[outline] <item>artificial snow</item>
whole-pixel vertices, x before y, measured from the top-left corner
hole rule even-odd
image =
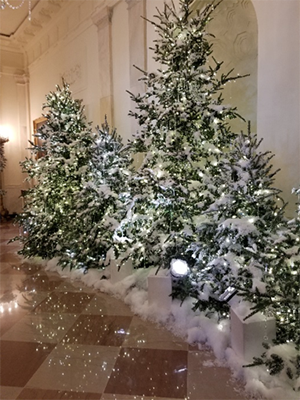
[[[254,224],[258,218],[254,217],[244,217],[237,219],[233,218],[229,218],[223,222],[222,223],[223,228],[228,228],[237,231],[238,235],[243,236],[247,236],[252,233],[256,233],[257,232],[257,228]]]
[[[215,365],[226,366],[231,369],[233,377],[243,382],[246,390],[246,395],[256,399],[285,400],[299,400],[299,394],[300,378],[297,383],[294,391],[291,385],[291,381],[283,374],[271,376],[264,366],[243,368],[246,363],[230,346],[230,320],[218,321],[215,317],[208,318],[201,311],[192,312],[193,301],[190,297],[183,302],[176,299],[172,301],[170,309],[163,308],[156,303],[148,303],[148,277],[156,272],[158,268],[146,269],[136,269],[131,275],[113,284],[110,279],[110,265],[103,270],[89,269],[86,274],[82,269],[72,270],[62,269],[57,263],[58,259],[53,259],[45,263],[46,270],[58,272],[61,276],[72,280],[81,281],[87,286],[111,295],[122,300],[130,307],[133,312],[143,318],[162,324],[176,335],[183,338],[190,344],[197,344],[199,349],[204,345],[210,345],[216,357]],[[287,344],[278,347],[277,353],[286,356],[293,351],[293,346]],[[166,274],[166,270],[159,270],[159,274]],[[246,310],[239,309],[242,314]]]

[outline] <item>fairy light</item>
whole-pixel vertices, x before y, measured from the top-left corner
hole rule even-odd
[[[2,303],[0,306],[0,313],[4,314],[6,311],[10,313],[14,310],[16,310],[19,306],[17,302],[17,301],[14,301],[14,300],[7,303]]]
[[[17,10],[21,8],[24,5],[25,1],[26,0],[22,0],[20,4],[15,6],[11,4],[10,4],[9,0],[1,0],[0,7],[3,11],[6,7],[6,6],[13,10]],[[28,3],[28,20],[31,21],[31,0],[29,0]]]

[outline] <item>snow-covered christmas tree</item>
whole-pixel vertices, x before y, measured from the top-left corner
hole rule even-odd
[[[60,263],[63,267],[68,266],[72,268],[92,268],[103,267],[107,252],[112,245],[112,238],[114,230],[120,221],[114,218],[123,218],[129,196],[126,191],[128,178],[130,174],[130,167],[131,159],[128,151],[123,147],[121,139],[114,129],[111,133],[107,121],[97,130],[97,138],[91,147],[92,155],[86,167],[86,171],[82,173],[81,187],[74,195],[73,208],[69,210],[69,219],[68,228],[65,232],[61,245]]]
[[[267,249],[273,240],[274,232],[282,226],[285,220],[283,215],[284,205],[283,201],[280,197],[280,191],[273,186],[276,173],[272,168],[271,160],[274,156],[269,152],[263,152],[259,151],[260,142],[255,134],[251,134],[249,126],[248,134],[240,133],[235,139],[230,150],[219,163],[219,175],[211,176],[210,188],[215,199],[205,211],[206,220],[198,228],[198,235],[197,242],[191,244],[190,249],[196,259],[192,274],[190,278],[197,283],[197,290],[195,287],[195,296],[198,300],[196,307],[220,311],[228,309],[227,302],[221,303],[218,299],[227,288],[232,286],[237,290],[246,288],[255,292],[256,287],[260,288],[262,284],[262,278],[266,268],[269,264],[272,256]]]
[[[264,307],[277,318],[277,336],[276,343],[282,343],[292,341],[297,346],[297,350],[300,351],[300,203],[298,203],[298,213],[296,218],[287,221],[285,226],[278,230],[273,241],[274,245],[267,248],[272,255],[271,261],[264,277],[265,285],[264,299],[260,296],[253,296],[252,300],[256,305],[253,310],[259,310]],[[300,197],[300,188],[292,190]],[[266,304],[265,298],[268,299]]]
[[[18,216],[17,221],[25,233],[14,239],[20,239],[24,248],[19,252],[26,257],[37,256],[44,258],[50,258],[60,255],[61,243],[65,233],[68,229],[70,212],[73,208],[74,196],[81,190],[86,179],[87,167],[91,158],[92,146],[95,140],[95,136],[86,120],[80,100],[74,100],[68,85],[64,81],[62,87],[57,86],[55,91],[48,94],[43,108],[47,110],[45,123],[38,131],[36,135],[42,142],[42,146],[31,143],[34,155],[42,151],[44,156],[36,159],[36,157],[28,158],[21,163],[23,172],[27,173],[31,188],[25,193],[25,204],[23,212]]]
[[[145,158],[130,183],[133,198],[126,217],[115,232],[115,249],[117,254],[125,251],[133,259],[135,266],[167,266],[171,258],[185,251],[185,239],[194,236],[202,212],[211,201],[205,176],[218,173],[218,164],[220,155],[229,145],[233,137],[228,123],[229,119],[237,117],[236,109],[223,105],[222,88],[227,82],[237,78],[228,73],[222,73],[222,63],[216,61],[212,55],[212,47],[209,42],[210,35],[205,31],[215,7],[210,5],[196,15],[192,15],[190,8],[193,0],[180,0],[180,9],[176,10],[174,5],[165,4],[163,12],[158,10],[157,22],[150,21],[154,26],[158,35],[154,48],[154,59],[162,66],[154,72],[143,72],[142,80],[146,87],[145,93],[131,96],[137,108],[130,114],[138,120],[140,129],[131,144],[131,148],[134,153],[145,153]]]
[[[5,191],[3,190],[2,183],[2,173],[6,165],[7,160],[5,156],[4,149],[4,144],[9,140],[5,137],[1,137],[0,135],[0,220],[1,220],[3,216],[4,218],[8,215],[8,211],[4,208],[3,203],[3,196],[5,195]]]
[[[298,204],[298,214],[296,218],[288,220],[275,231],[271,240],[266,244],[265,252],[269,254],[269,258],[262,276],[262,284],[256,290],[245,288],[241,293],[243,297],[251,302],[252,306],[250,315],[258,312],[262,312],[266,315],[274,317],[276,321],[276,338],[273,342],[273,344],[265,345],[266,350],[261,356],[254,359],[253,365],[260,365],[264,364],[267,368],[271,375],[280,375],[283,380],[290,379],[295,390],[300,390],[300,209]],[[299,199],[300,192],[299,188],[292,190],[297,194]]]
[[[0,138],[0,171],[1,173],[4,169],[6,165],[7,160],[4,153],[4,145],[8,140],[7,138],[1,137]]]

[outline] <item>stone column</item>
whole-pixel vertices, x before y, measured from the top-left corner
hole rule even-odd
[[[18,108],[19,112],[18,114],[19,118],[19,125],[20,139],[19,143],[22,160],[26,157],[30,156],[29,152],[27,149],[29,146],[28,140],[32,140],[32,133],[31,129],[32,127],[32,123],[29,117],[29,79],[27,75],[23,74],[21,75],[15,74],[14,78],[16,83],[17,89]]]
[[[97,26],[98,32],[98,42],[99,62],[100,84],[100,118],[104,121],[105,114],[107,116],[108,122],[111,126],[114,126],[113,99],[113,84],[112,73],[113,69],[112,60],[112,30],[111,28],[113,11],[113,7],[105,7],[93,15],[92,18],[93,23]]]
[[[9,214],[8,210],[4,207],[3,196],[3,189],[4,189],[2,181],[2,177],[3,171],[5,168],[5,166],[1,166],[0,173],[0,221],[1,221],[3,217],[5,219],[8,215]],[[5,152],[5,144],[8,140],[8,138],[4,137],[3,138],[0,134],[0,151],[2,155],[1,158],[2,163],[5,164],[6,164],[7,160]]]
[[[146,0],[126,0],[128,7],[129,34],[130,68],[130,86],[129,91],[134,94],[145,92],[145,87],[143,83],[138,80],[142,75],[141,71],[134,67],[135,66],[145,71],[147,67],[147,46],[146,25],[146,21],[141,17],[146,17]],[[139,127],[137,121],[133,118],[131,118],[131,126],[132,134],[138,131]],[[139,165],[142,160],[142,156],[135,158],[135,165]],[[130,106],[132,111],[135,107],[135,103],[131,101]]]
[[[263,148],[276,154],[273,160],[274,167],[281,169],[274,184],[282,190],[284,199],[290,203],[286,213],[292,217],[296,210],[295,205],[296,197],[290,194],[292,187],[300,185],[300,135],[299,107],[300,101],[300,28],[299,23],[300,5],[298,0],[283,1],[279,0],[266,1],[258,0],[252,0],[257,15],[258,25],[258,93],[257,116],[257,134],[264,139],[262,143]]]
[[[144,85],[137,80],[142,76],[141,72],[134,67],[134,65],[143,70],[147,69],[146,68],[147,62],[147,51],[146,28],[146,21],[142,17],[146,17],[146,5],[145,0],[126,0],[128,7],[129,32],[130,52],[130,81],[132,92],[134,89],[134,92],[144,90]]]

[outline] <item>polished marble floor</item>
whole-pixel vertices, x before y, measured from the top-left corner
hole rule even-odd
[[[1,377],[0,399],[36,399],[139,400],[161,399],[168,400],[182,399],[197,400],[227,400],[231,399],[242,400],[246,398],[238,382],[234,381],[229,370],[216,364],[212,351],[191,346],[162,327],[134,315],[126,305],[119,300],[102,293],[93,291],[82,284],[68,281],[56,273],[46,272],[41,266],[23,259],[16,255],[19,245],[6,243],[19,232],[11,223],[1,222],[0,227],[0,324]]]

